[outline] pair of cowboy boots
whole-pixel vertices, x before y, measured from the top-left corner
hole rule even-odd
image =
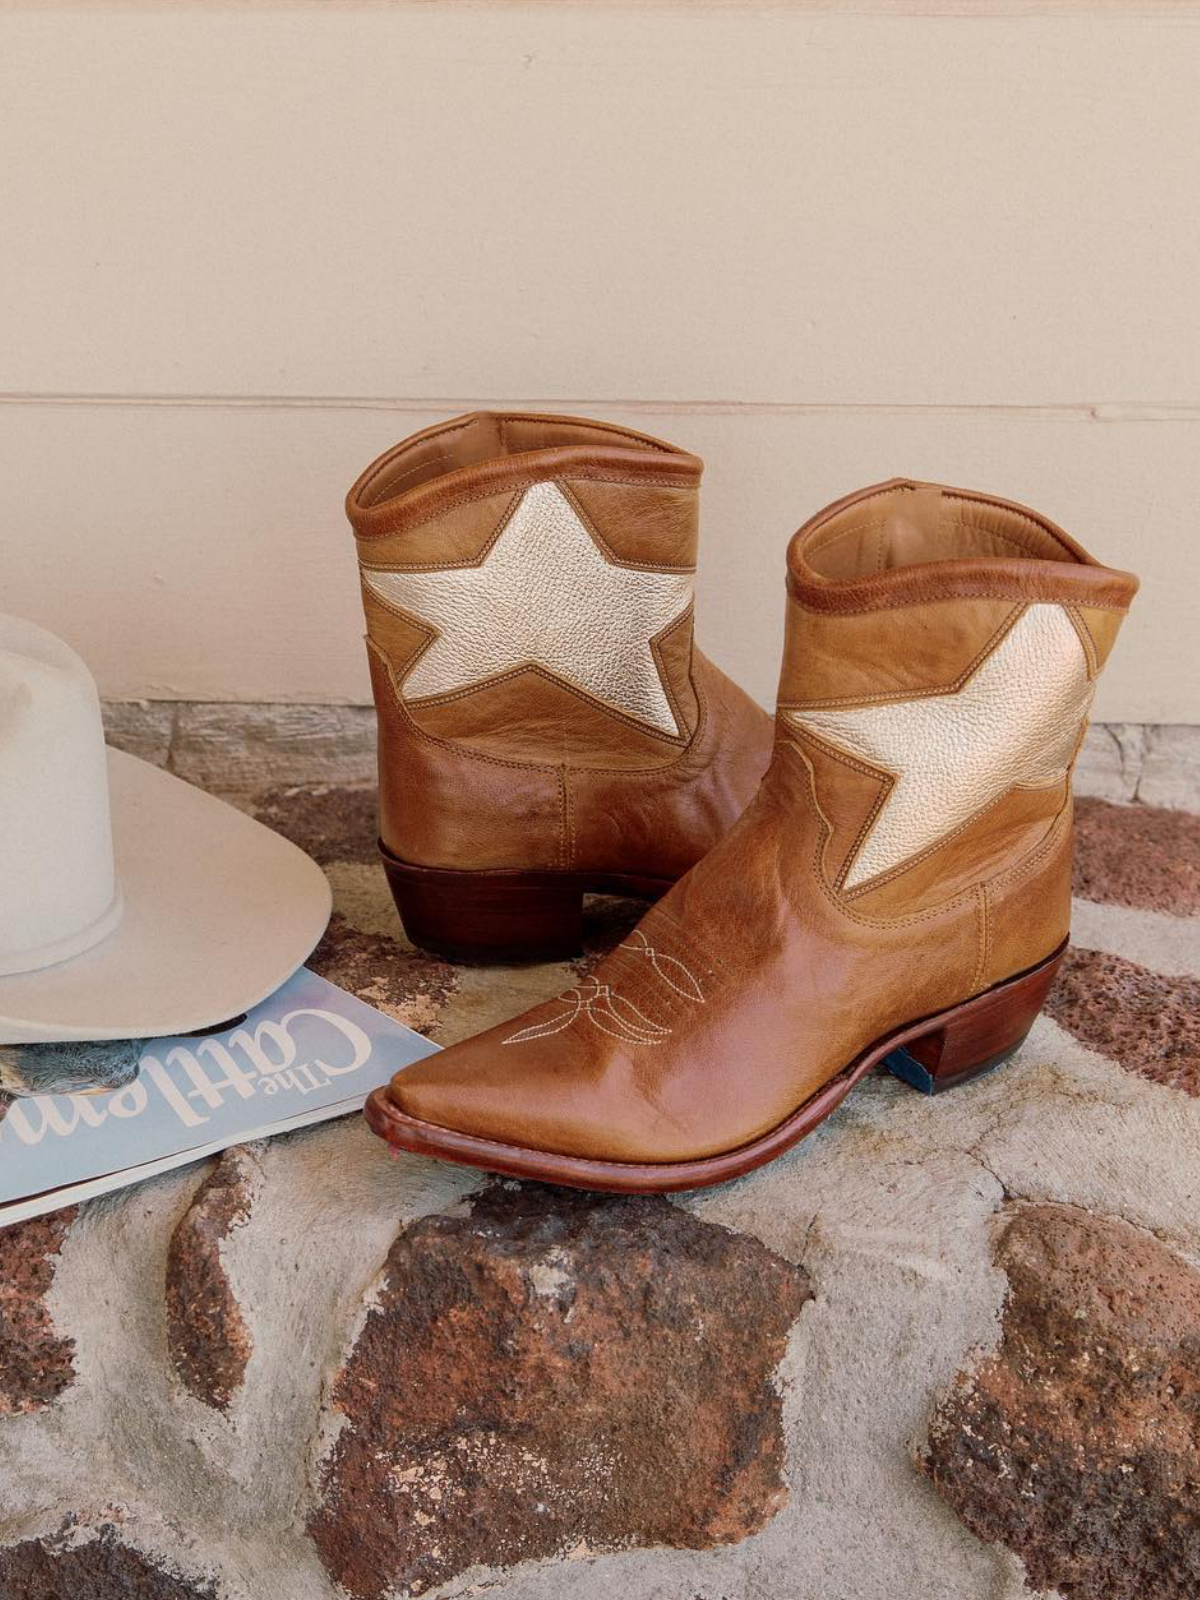
[[[653,437],[571,417],[479,414],[424,431],[381,457],[350,491],[378,713],[382,858],[405,928],[414,943],[460,958],[502,962],[577,954],[584,894],[618,892],[655,901],[639,925],[592,973],[560,997],[407,1069],[368,1101],[370,1125],[393,1145],[508,1174],[603,1190],[642,1192],[701,1187],[743,1174],[795,1144],[878,1063],[929,1094],[969,1079],[1012,1056],[1038,1016],[1069,932],[1073,769],[1097,679],[1137,586],[1134,577],[1102,566],[1045,517],[988,495],[899,479],[851,494],[805,523],[788,546],[786,639],[774,722],[694,648],[691,605],[701,461]]]

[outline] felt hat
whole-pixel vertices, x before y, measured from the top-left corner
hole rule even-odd
[[[32,623],[0,614],[0,1044],[160,1037],[202,1029],[243,1013],[278,987],[307,957],[327,924],[332,898],[320,868],[297,847],[227,804],[143,761],[105,746],[97,690],[86,665],[64,642]]]

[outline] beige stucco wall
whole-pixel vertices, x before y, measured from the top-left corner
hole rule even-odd
[[[440,415],[487,403],[594,412],[663,433],[708,458],[699,628],[713,655],[769,700],[780,637],[782,548],[792,527],[828,498],[893,473],[938,477],[1032,501],[1145,584],[1096,709],[1101,719],[1200,722],[1200,668],[1193,639],[1200,591],[1200,6],[1192,4],[677,4],[165,3],[0,3],[0,604],[57,628],[90,657],[109,696],[340,701],[366,698],[356,584],[340,497],[373,452]]]

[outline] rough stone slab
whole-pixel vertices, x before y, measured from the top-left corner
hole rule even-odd
[[[1147,727],[1144,758],[1137,796],[1143,803],[1200,812],[1200,726],[1168,725]]]
[[[309,1528],[332,1579],[359,1600],[380,1600],[393,1590],[416,1595],[480,1563],[498,1567],[566,1552],[645,1545],[703,1548],[740,1540],[765,1525],[787,1500],[780,1400],[772,1382],[792,1326],[811,1294],[806,1274],[757,1243],[688,1216],[662,1199],[604,1198],[529,1185],[495,1184],[476,1201],[468,1218],[426,1218],[401,1234],[390,1252],[377,1298],[333,1393],[344,1426],[322,1468],[322,1503]]]
[[[1075,793],[1119,803],[1129,803],[1136,799],[1145,745],[1145,727],[1140,724],[1119,723],[1109,724],[1091,723],[1088,728],[1077,759],[1074,777]]]
[[[1070,942],[1078,948],[1107,952],[1165,976],[1200,978],[1200,919],[1167,913],[1135,909],[1109,902],[1105,903],[1074,897],[1072,903]]]
[[[57,1259],[77,1208],[72,1208],[0,1229],[0,1417],[39,1411],[51,1405],[74,1381],[74,1342],[56,1332],[45,1300],[54,1280]]]
[[[1177,810],[1200,811],[1200,726],[1113,723],[1090,725],[1079,755],[1075,775],[1075,793],[1123,804],[1134,802]]]
[[[373,707],[264,704],[255,705],[179,703],[170,755],[170,766],[180,776],[203,787],[246,791],[291,784],[361,784],[375,781],[375,715]]]
[[[459,969],[442,958],[414,948],[401,935],[397,920],[395,936],[360,930],[336,911],[321,941],[306,963],[312,970],[414,1030],[427,1035],[435,1031],[447,1005],[459,987]]]
[[[107,702],[102,706],[105,735],[108,743],[156,766],[167,766],[177,710],[176,702],[141,701],[136,702]]]
[[[243,1381],[253,1342],[223,1259],[222,1248],[232,1232],[248,1223],[263,1178],[257,1146],[236,1146],[222,1153],[172,1235],[168,1253],[166,1280],[167,1349],[179,1379],[190,1393],[214,1409],[226,1410]]]
[[[1066,1205],[1019,1209],[1003,1235],[997,1257],[1010,1282],[999,1349],[976,1370],[964,1372],[934,1413],[922,1466],[944,1498],[979,1538],[1004,1544],[1021,1557],[1033,1586],[1084,1600],[1195,1600],[1200,1577],[1200,1274],[1146,1231]]]

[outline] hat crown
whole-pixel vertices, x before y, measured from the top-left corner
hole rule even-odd
[[[84,951],[105,937],[120,918],[120,897],[115,873],[108,790],[108,770],[97,688],[85,664],[61,639],[34,624],[0,613],[0,975],[34,971]]]

